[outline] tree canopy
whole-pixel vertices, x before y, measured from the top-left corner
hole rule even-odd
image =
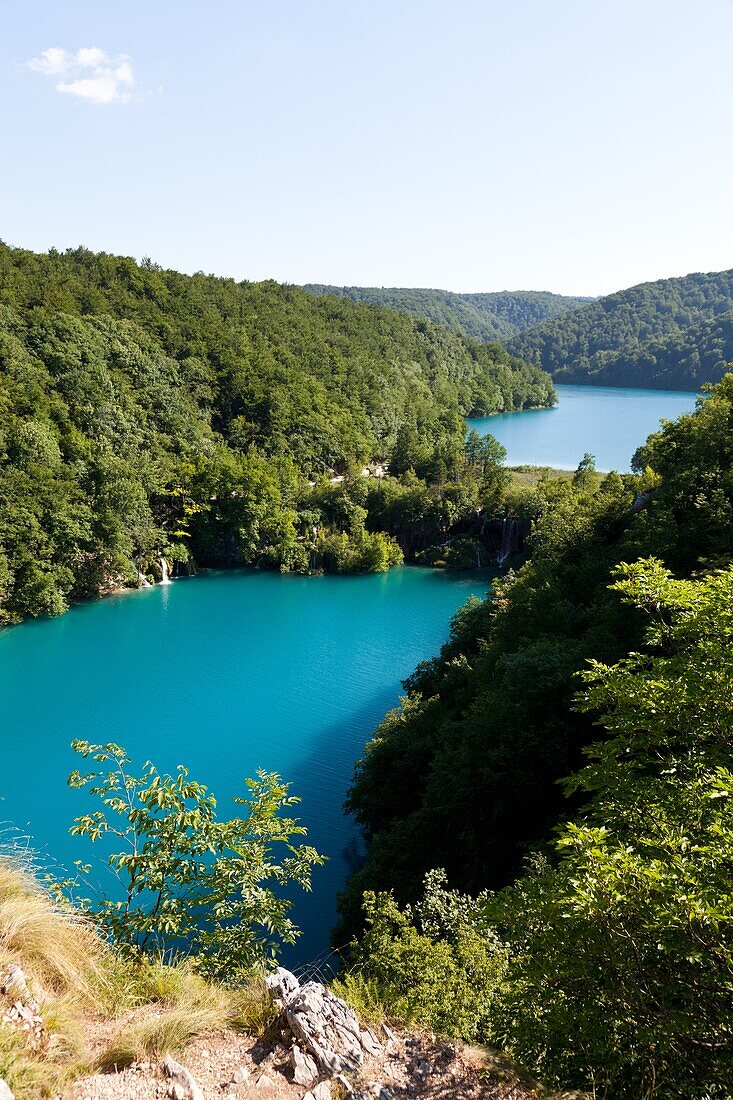
[[[653,554],[682,577],[728,565],[733,555],[733,485],[729,477],[733,455],[733,375],[729,375],[695,411],[655,433],[637,455],[639,474],[600,476],[585,463],[572,480],[547,479],[514,504],[530,509],[534,517],[528,562],[496,583],[490,600],[469,602],[454,619],[451,638],[438,657],[421,665],[405,682],[406,696],[400,708],[387,716],[358,762],[348,804],[365,830],[369,845],[366,863],[354,876],[341,908],[348,928],[357,923],[362,890],[393,888],[398,901],[415,900],[425,873],[436,866],[445,868],[452,884],[461,889],[500,888],[515,877],[529,851],[548,846],[555,824],[568,809],[558,781],[578,768],[583,750],[596,736],[591,718],[570,708],[578,673],[591,658],[609,663],[620,659],[642,640],[643,617],[608,590],[614,566]]]
[[[269,282],[255,284],[162,270],[153,264],[81,249],[41,254],[0,246],[0,623],[64,610],[69,601],[159,574],[161,556],[182,568],[211,564],[246,564],[288,570],[389,568],[402,554],[389,531],[366,528],[366,512],[355,511],[333,523],[321,509],[331,479],[357,474],[371,462],[397,462],[396,469],[415,469],[434,481],[463,449],[464,417],[553,402],[550,377],[494,346],[480,345],[424,321],[344,300],[318,299],[298,289]]]
[[[435,289],[358,287],[341,287],[318,284],[305,284],[304,289],[313,294],[335,296],[386,307],[433,321],[450,330],[480,341],[507,341],[530,326],[560,315],[591,300],[587,298],[567,296],[545,292],[521,291],[514,292],[458,293]]]
[[[595,300],[558,317],[546,319],[506,342],[515,354],[544,367],[559,383],[583,383],[698,390],[703,384],[719,382],[733,356],[733,269],[717,273],[697,274],[642,284]]]

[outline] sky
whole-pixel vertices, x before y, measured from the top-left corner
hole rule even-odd
[[[598,296],[646,280],[733,267],[733,79],[733,0],[207,0],[0,0],[0,239],[38,251],[78,246],[152,259],[166,267],[252,279],[386,286],[438,287],[462,292],[529,288]]]

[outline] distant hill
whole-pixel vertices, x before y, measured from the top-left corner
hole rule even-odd
[[[554,402],[550,376],[513,358],[502,346],[477,343],[419,318],[342,299],[319,298],[274,282],[248,283],[163,270],[150,262],[80,249],[40,254],[0,245],[0,626],[30,615],[61,613],[71,601],[163,576],[164,566],[247,565],[304,573],[319,569],[342,571],[348,550],[350,571],[383,570],[402,556],[381,531],[366,530],[366,509],[320,508],[319,484],[379,459],[445,483],[449,462],[464,453],[465,415],[484,415]],[[474,501],[461,485],[455,490],[475,517]]]
[[[544,320],[508,341],[507,347],[516,355],[543,367],[559,382],[698,389],[703,383],[719,381],[733,357],[733,269],[722,272],[692,275],[646,283],[603,297],[561,316]]]
[[[450,330],[470,337],[481,342],[508,341],[529,327],[586,304],[593,299],[566,296],[545,292],[522,291],[462,294],[436,289],[357,287],[342,287],[319,284],[306,284],[303,289],[314,295],[331,295],[356,301],[388,307],[400,312],[413,314],[442,325]]]

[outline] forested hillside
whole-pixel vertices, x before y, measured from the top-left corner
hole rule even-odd
[[[350,298],[355,301],[371,303],[425,318],[442,325],[450,330],[483,342],[499,340],[506,341],[530,326],[584,304],[591,299],[564,296],[550,293],[528,291],[460,294],[436,289],[402,288],[341,287],[318,284],[307,284],[304,289],[313,294]]]
[[[590,658],[614,661],[638,641],[641,624],[608,590],[612,567],[653,553],[681,576],[727,564],[733,557],[733,490],[729,476],[733,458],[733,375],[695,411],[652,436],[635,458],[645,475],[599,475],[582,467],[572,481],[548,478],[513,501],[514,511],[531,510],[536,516],[528,563],[496,584],[494,599],[470,602],[453,623],[453,636],[440,657],[418,668],[406,683],[408,696],[403,708],[387,717],[358,767],[349,803],[371,838],[370,856],[358,882],[394,886],[400,898],[408,898],[430,866],[445,866],[454,884],[467,888],[502,885],[516,873],[529,847],[547,839],[564,800],[555,782],[578,766],[580,747],[593,738],[592,722],[569,709],[577,673]]]
[[[512,352],[544,367],[559,382],[587,383],[685,389],[693,390],[708,382],[717,382],[722,377],[731,358],[733,323],[733,270],[708,274],[695,274],[643,284],[597,300],[558,318],[545,320],[507,342]]]
[[[301,290],[272,283],[249,284],[199,275],[190,277],[125,258],[81,250],[41,255],[2,246],[0,250],[0,621],[63,610],[70,600],[159,573],[161,556],[185,569],[202,563],[256,564],[283,569],[382,569],[402,556],[391,536],[365,530],[365,509],[339,514],[322,500],[331,475],[348,472],[378,458],[437,478],[464,445],[463,414],[496,412],[553,400],[549,376],[514,359],[500,347],[481,346],[424,321],[343,300],[316,299]]]
[[[407,697],[382,723],[358,764],[348,804],[365,830],[369,853],[342,900],[343,923],[337,937],[366,925],[360,941],[350,947],[352,995],[385,1003],[397,1014],[470,1039],[499,1043],[547,1081],[609,1098],[728,1098],[733,1071],[733,950],[730,869],[733,858],[733,745],[730,704],[733,571],[733,375],[729,374],[695,410],[651,436],[635,457],[638,474],[599,476],[586,460],[571,481],[547,478],[523,497],[535,517],[530,560],[496,584],[492,600],[470,602],[454,620],[451,639],[437,658],[421,665],[405,683]]]
[[[374,303],[427,318],[482,341],[500,340],[516,356],[542,367],[558,382],[698,390],[703,383],[720,381],[733,355],[733,270],[645,283],[599,299],[562,296],[545,292],[510,292],[459,294],[437,290],[322,286],[311,283],[304,288],[311,293]]]

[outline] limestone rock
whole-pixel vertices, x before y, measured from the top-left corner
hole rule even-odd
[[[293,1045],[290,1054],[290,1059],[293,1070],[293,1079],[295,1083],[307,1087],[313,1085],[317,1080],[319,1076],[318,1066],[314,1058],[302,1050],[297,1043]]]
[[[345,1071],[355,1070],[362,1065],[366,1056],[380,1053],[382,1048],[374,1033],[367,1029],[362,1030],[355,1015],[345,1002],[331,993],[320,982],[310,981],[301,986],[294,977],[281,969],[274,976],[275,980],[270,986],[283,995],[283,1016],[298,1046],[314,1059],[318,1071],[322,1076],[333,1077]]]
[[[169,1094],[172,1100],[205,1100],[202,1091],[189,1071],[171,1057],[166,1057],[160,1063],[163,1073],[170,1079]]]
[[[360,1034],[361,1044],[365,1052],[370,1055],[377,1056],[382,1052],[382,1046],[372,1030],[367,1028],[362,1030]]]
[[[384,1034],[388,1041],[393,1043],[396,1042],[397,1038],[395,1034],[389,1027],[385,1022],[382,1022],[381,1027]]]
[[[11,996],[33,1015],[37,1015],[40,1010],[39,1004],[30,991],[25,973],[19,965],[11,964],[6,969],[0,981],[0,993]]]
[[[331,1084],[327,1081],[322,1081],[317,1084],[309,1091],[304,1095],[303,1100],[331,1100],[332,1094]]]
[[[304,1100],[324,1100],[332,1095],[329,1081],[317,1082],[318,1078],[337,1078],[345,1085],[349,1094],[355,1092],[342,1074],[359,1069],[368,1057],[380,1055],[384,1049],[374,1032],[367,1028],[362,1029],[356,1016],[346,1003],[332,993],[319,981],[307,981],[302,986],[294,975],[283,968],[277,968],[266,980],[273,997],[281,1009],[279,1024],[281,1032],[292,1037],[293,1044],[290,1054],[294,1082],[311,1089]]]
[[[4,1079],[0,1078],[0,1100],[14,1100],[14,1095]]]
[[[289,971],[282,967],[277,967],[266,979],[266,983],[273,997],[285,1003],[298,992],[300,988],[300,984],[297,978]]]
[[[247,1067],[242,1065],[236,1068],[233,1073],[230,1083],[236,1085],[245,1083],[249,1080],[251,1075]]]

